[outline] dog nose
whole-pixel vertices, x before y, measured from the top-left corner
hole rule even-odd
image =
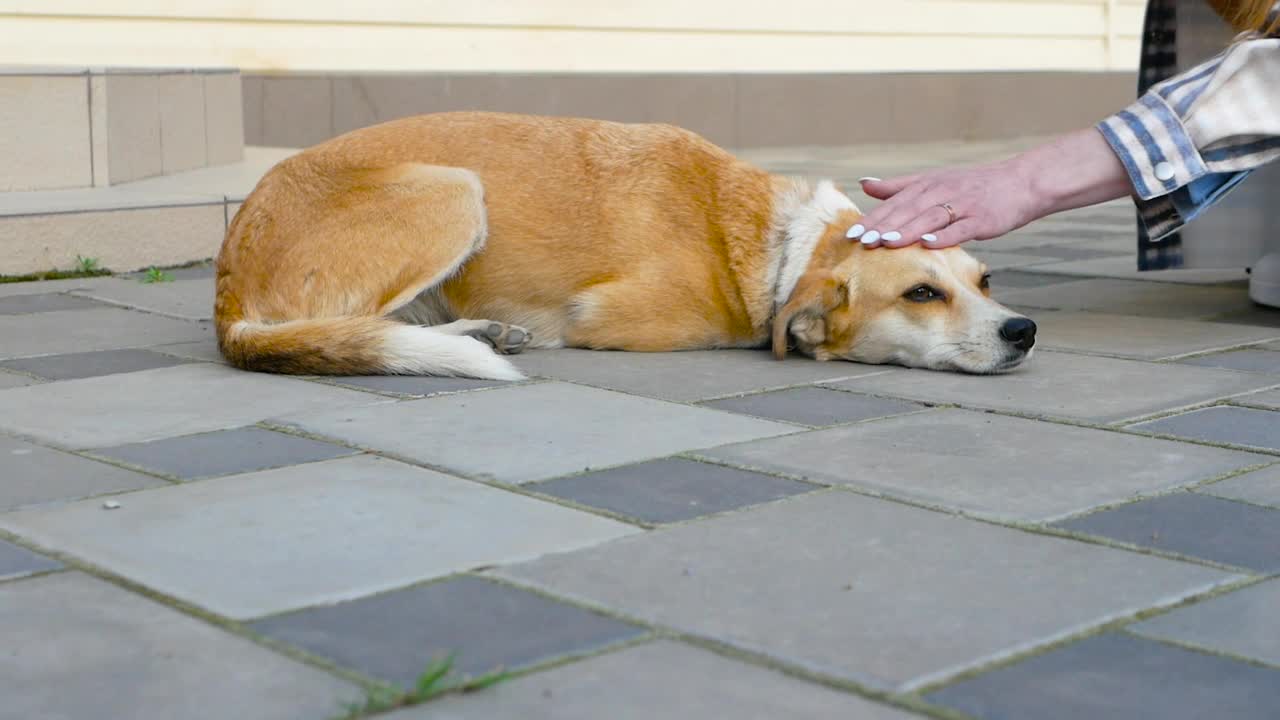
[[[1017,348],[1024,351],[1030,350],[1035,345],[1036,325],[1030,318],[1016,317],[1008,320],[1000,327],[999,333],[1002,338],[1012,344]]]

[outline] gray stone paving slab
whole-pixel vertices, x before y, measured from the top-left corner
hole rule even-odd
[[[63,293],[79,289],[87,289],[110,279],[110,277],[86,277],[67,279],[0,283],[0,298],[10,297],[18,295],[27,295],[53,293]]]
[[[815,720],[835,718],[854,720],[907,720],[917,716],[854,696],[672,641],[658,640],[505,682],[482,693],[449,698],[387,716],[387,720],[485,720],[520,717],[529,720],[707,720],[712,718],[742,720]]]
[[[26,315],[0,315],[0,334],[5,340],[0,347],[0,359],[124,348],[168,342],[185,342],[214,337],[211,325],[180,320],[119,308],[56,311]]]
[[[744,393],[853,377],[881,372],[886,368],[838,361],[818,362],[793,353],[783,362],[776,361],[769,352],[762,350],[736,350],[653,353],[602,352],[571,349],[530,351],[513,358],[519,367],[530,375],[547,377],[669,400],[688,402]]]
[[[1242,404],[1259,406],[1276,410],[1280,410],[1280,390],[1271,390],[1269,391],[1251,394],[1242,397],[1237,401]]]
[[[169,368],[17,388],[0,393],[0,429],[76,448],[102,447],[242,426],[279,414],[387,402],[384,398],[361,392],[332,387],[293,378],[243,372],[213,364],[189,364]]]
[[[307,431],[403,456],[457,473],[512,483],[529,482],[587,470],[657,458],[683,451],[800,431],[798,427],[564,383],[542,383],[344,410],[297,415],[281,421]]]
[[[91,289],[72,291],[76,295],[178,318],[194,320],[212,320],[214,296],[214,280],[211,276],[192,279],[176,279],[165,282],[144,283],[134,277],[114,278],[115,282],[101,284]],[[165,271],[171,275],[182,271]]]
[[[1193,405],[1268,386],[1274,381],[1266,375],[1175,365],[1159,365],[1128,360],[1039,351],[1022,368],[999,376],[974,376],[919,370],[895,370],[886,374],[831,384],[850,391],[890,395],[924,402],[960,404],[969,407],[1099,422],[1113,422]]]
[[[487,579],[463,576],[426,585],[256,621],[251,626],[254,631],[301,648],[371,677],[410,687],[429,662],[455,654],[453,670],[460,675],[478,675],[500,669],[514,670],[563,656],[588,653],[645,635],[647,629]]]
[[[1262,572],[1280,572],[1280,511],[1196,493],[1176,493],[1171,495],[1145,500],[1058,523],[1064,529],[1104,537],[1139,546],[1155,548]]]
[[[13,438],[0,437],[0,466],[4,471],[4,481],[0,483],[0,511],[23,506],[63,500],[72,500],[110,492],[164,486],[168,484],[164,480],[44,447]]]
[[[64,550],[155,589],[232,618],[255,617],[314,604],[341,601],[488,564],[513,561],[579,548],[639,531],[607,519],[388,460],[363,456],[214,479],[118,496],[121,508],[105,512],[98,501],[0,514],[0,525],[45,547]]]
[[[1084,260],[1057,262],[1035,266],[1027,271],[1054,274],[1093,277],[1105,277],[1167,283],[1183,283],[1201,285],[1212,285],[1248,279],[1244,269],[1181,269],[1139,272],[1134,255]]]
[[[1251,326],[1176,319],[1065,311],[1033,311],[1032,316],[1039,326],[1038,344],[1045,348],[1137,359],[1158,360],[1186,354],[1227,348],[1256,342],[1273,337],[1278,330]]]
[[[353,454],[357,451],[341,446],[254,427],[247,427],[125,445],[94,449],[93,454],[185,480],[254,471],[329,459]]]
[[[1271,580],[1188,606],[1127,627],[1130,632],[1158,639],[1164,639],[1265,662],[1280,667],[1280,623],[1276,622],[1277,610],[1280,606],[1280,580]]]
[[[1230,287],[1184,285],[1103,278],[1094,278],[1045,287],[1002,293],[999,299],[1018,306],[1077,311],[1083,310],[1114,314],[1189,319],[1204,318],[1223,313],[1245,310],[1251,306],[1247,289]]]
[[[61,563],[4,540],[0,538],[0,580],[5,580],[57,569],[62,567]]]
[[[675,522],[771,501],[814,490],[815,486],[787,479],[679,458],[670,458],[551,480],[528,486],[531,490],[610,511],[651,523]]]
[[[1210,320],[1218,323],[1248,325],[1259,327],[1280,328],[1280,310],[1272,308],[1255,305],[1244,310],[1213,316]]]
[[[502,576],[615,609],[635,617],[758,652],[814,670],[884,688],[908,688],[1145,608],[1202,592],[1236,576],[1211,569],[1075,541],[1032,534],[839,491],[825,491],[700,522],[672,526],[581,551],[551,556],[494,571]]]
[[[697,454],[738,465],[802,477],[811,481],[864,488],[887,495],[999,519],[1045,521],[1148,493],[1179,487],[1271,460],[1268,456],[962,410],[943,410],[876,422],[718,448]]]
[[[141,371],[183,364],[191,360],[135,348],[21,358],[0,362],[1,367],[28,373],[50,380],[66,380]]]
[[[206,339],[192,342],[164,344],[152,346],[147,349],[157,352],[197,360],[227,364],[218,348],[216,339],[211,337]]]
[[[1059,276],[1021,272],[1016,270],[1001,270],[993,272],[990,282],[995,295],[999,299],[1005,292],[1027,288],[1036,288],[1074,281],[1074,278]]]
[[[0,297],[0,315],[11,315],[100,308],[105,306],[91,300],[60,293],[41,293],[28,295],[16,295],[5,297]]]
[[[1269,350],[1257,350],[1247,349],[1190,358],[1180,361],[1184,364],[1257,372],[1280,374],[1280,352]]]
[[[11,372],[0,371],[0,390],[37,384],[41,381],[29,376]]]
[[[802,387],[706,402],[703,406],[767,419],[791,422],[814,426],[823,426],[860,421],[918,411],[924,409],[922,405],[890,398],[881,398],[813,387]]]
[[[1055,263],[1059,259],[1052,256],[1031,254],[1040,248],[1030,249],[1025,253],[1003,252],[984,249],[976,246],[967,249],[972,255],[986,265],[989,270],[995,271],[1014,268],[1020,268],[1048,263]]]
[[[509,385],[506,381],[460,378],[414,376],[391,375],[387,376],[328,377],[328,381],[344,386],[398,395],[422,397]]]
[[[54,718],[61,720],[101,720],[109,717],[136,720],[224,720],[232,717],[259,720],[292,720],[333,716],[342,704],[363,696],[357,687],[159,604],[79,573],[65,573],[0,585],[0,633],[5,639],[0,661],[0,718],[11,720]]]
[[[1216,496],[1280,508],[1280,464],[1198,488],[1200,492]]]
[[[925,700],[961,711],[981,720],[1034,718],[1038,720],[1133,720],[1137,718],[1158,718],[1162,720],[1199,720],[1203,718],[1231,718],[1235,720],[1273,720],[1275,707],[1280,707],[1280,673],[1233,660],[1195,652],[1136,637],[1113,633],[1089,638],[1069,646],[971,679],[925,696]]]
[[[1225,443],[1280,452],[1280,412],[1243,407],[1217,406],[1163,418],[1130,426],[1134,430],[1220,443]]]

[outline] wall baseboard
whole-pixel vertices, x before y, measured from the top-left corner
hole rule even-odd
[[[397,74],[245,74],[243,80],[247,145],[304,147],[354,129],[408,115],[455,110],[483,110],[591,117],[630,122],[669,122],[692,130],[730,148],[997,139],[1064,132],[1089,125],[1129,104],[1136,94],[1136,78],[1131,72],[993,72],[985,73],[798,74]]]

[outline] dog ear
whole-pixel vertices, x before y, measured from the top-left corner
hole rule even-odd
[[[787,356],[789,334],[801,342],[810,346],[820,345],[826,339],[826,315],[846,301],[848,296],[847,284],[839,279],[829,270],[810,272],[801,278],[788,301],[774,318],[772,330],[772,348],[775,359],[782,360]]]

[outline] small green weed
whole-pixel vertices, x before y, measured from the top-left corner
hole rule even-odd
[[[101,271],[98,258],[92,257],[87,257],[80,255],[76,255],[76,272],[82,273],[88,275],[94,274]]]
[[[419,676],[411,690],[392,686],[383,686],[367,690],[364,702],[345,703],[342,714],[334,720],[356,720],[367,715],[420,704],[449,692],[468,693],[488,688],[506,679],[507,672],[499,670],[474,678],[458,678],[452,674],[456,655],[452,654],[442,659],[433,660]]]
[[[164,271],[154,266],[147,269],[144,275],[140,278],[140,282],[147,284],[166,282],[171,282],[174,278]]]

